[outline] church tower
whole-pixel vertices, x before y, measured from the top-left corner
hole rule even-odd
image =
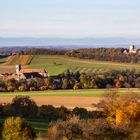
[[[19,75],[19,71],[21,70],[21,65],[16,65],[16,74]]]

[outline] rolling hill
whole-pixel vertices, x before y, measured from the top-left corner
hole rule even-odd
[[[96,61],[92,60],[84,60],[75,58],[71,58],[64,56],[50,55],[38,55],[34,56],[29,66],[28,64],[29,69],[30,68],[43,68],[47,70],[50,76],[51,75],[56,75],[64,72],[68,69],[74,72],[78,71],[83,72],[90,73],[99,72],[103,72],[115,69],[119,70],[130,69],[137,69],[135,70],[140,71],[140,65],[138,64],[119,63],[111,62]]]

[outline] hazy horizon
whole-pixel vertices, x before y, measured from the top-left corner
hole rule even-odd
[[[138,38],[119,38],[118,37],[114,38],[71,38],[37,38],[30,37],[22,38],[21,37],[15,38],[16,37],[10,38],[1,38],[0,36],[0,47],[4,47],[22,46],[26,46],[30,47],[34,46],[38,47],[39,46],[45,47],[49,46],[58,47],[67,47],[65,48],[72,47],[74,48],[79,47],[125,47],[125,48],[132,44],[136,45],[136,47],[140,48],[140,39]]]
[[[94,38],[115,37],[138,38],[140,35],[140,18],[138,18],[140,14],[140,0],[131,1],[133,0],[120,0],[116,1],[108,0],[105,1],[101,0],[73,0],[69,1],[63,0],[49,0],[45,1],[35,0],[0,0],[0,37],[26,37],[49,38]]]

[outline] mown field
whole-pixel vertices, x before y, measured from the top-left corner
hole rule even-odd
[[[115,69],[120,69],[118,70],[127,69],[137,69],[135,70],[140,71],[140,65],[138,64],[119,63],[111,62],[96,61],[92,60],[85,60],[73,58],[71,58],[64,56],[58,56],[54,55],[50,56],[46,55],[38,55],[34,56],[29,66],[27,67],[32,68],[45,68],[48,72],[49,75],[56,75],[64,72],[68,69],[74,72],[78,71],[83,72],[91,73],[98,72],[102,72]]]
[[[81,89],[79,90],[55,90],[39,91],[33,91],[17,92],[2,92],[0,93],[0,97],[14,97],[19,95],[24,96],[32,96],[30,97],[35,96],[72,96],[77,97],[81,96],[86,97],[84,96],[89,97],[102,97],[102,95],[111,90],[109,89]],[[128,92],[134,92],[140,94],[140,89],[136,88],[129,88],[131,89],[124,88],[120,88],[122,89],[118,89],[118,92],[121,94]]]

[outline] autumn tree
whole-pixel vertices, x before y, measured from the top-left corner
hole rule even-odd
[[[102,108],[102,109],[106,114],[108,119],[111,121],[115,122],[116,124],[127,123],[131,123],[137,121],[139,121],[140,113],[140,95],[133,93],[126,93],[120,96],[119,97],[118,93],[109,93],[105,95],[105,96],[101,102],[97,104],[97,107]]]
[[[36,115],[38,108],[35,102],[31,99],[30,98],[29,96],[15,96],[17,97],[13,98],[11,105],[11,115],[26,117],[34,117]]]
[[[82,136],[83,138],[83,135],[82,126],[80,125],[79,120],[77,117],[73,117],[66,121],[59,121],[54,125],[48,128],[48,138],[51,140],[64,140],[62,139],[71,140],[83,140]]]
[[[4,121],[2,133],[2,138],[5,140],[34,140],[34,139],[36,136],[36,134],[33,128],[23,119],[19,117],[11,117],[9,118],[8,118]]]

